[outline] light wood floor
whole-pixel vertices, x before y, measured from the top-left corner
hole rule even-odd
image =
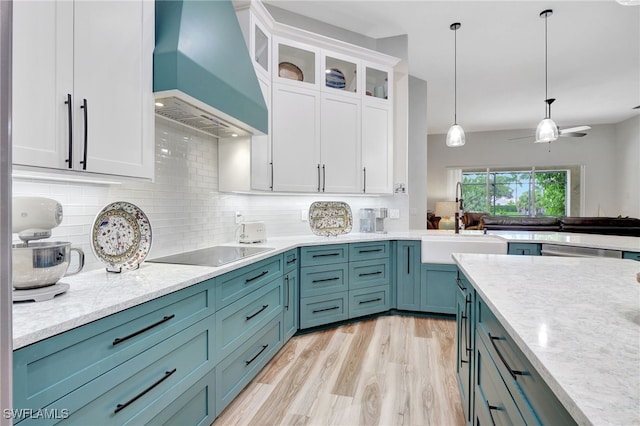
[[[406,316],[385,316],[292,338],[220,416],[214,425],[424,425],[464,425],[464,419],[455,373],[456,353],[456,321]]]

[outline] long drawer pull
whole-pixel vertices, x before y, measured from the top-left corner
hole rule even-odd
[[[267,349],[269,345],[267,344],[263,345],[260,351],[253,357],[250,360],[246,361],[245,362],[245,366],[247,366],[249,365],[255,360]]]
[[[286,264],[288,265],[296,262],[297,260],[297,258],[293,258],[293,259],[287,261]]]
[[[466,291],[466,286],[465,288],[462,284],[462,282],[460,278],[456,278],[456,282],[458,286],[461,291]]]
[[[259,274],[251,278],[249,278],[245,279],[245,284],[249,283],[269,273],[267,272],[269,271],[264,271]]]
[[[87,154],[88,146],[88,108],[87,99],[83,99],[83,104],[79,107],[83,109],[84,125],[84,138],[83,149],[84,147],[83,156],[83,160],[79,162],[82,164],[82,169],[85,170],[87,169],[87,158],[88,152]]]
[[[312,255],[313,258],[320,257],[334,256],[338,256],[341,254],[339,253],[324,253],[322,254],[316,254]]]
[[[369,253],[376,252],[380,252],[383,250],[380,248],[376,248],[378,249],[369,249],[359,250],[359,253]]]
[[[332,306],[334,307],[320,309],[316,310],[313,310],[312,313],[318,313],[328,311],[335,310],[340,308],[340,306]]]
[[[320,279],[312,280],[312,283],[318,283],[332,281],[338,280],[341,278],[339,277],[331,277],[333,278]]]
[[[364,273],[360,273],[359,276],[360,277],[368,276],[379,275],[383,273],[382,271],[375,271],[377,272]]]
[[[491,336],[491,333],[488,333],[489,337],[493,347],[497,353],[500,359],[509,372],[513,379],[517,381],[517,375],[524,375],[528,374],[527,372],[513,369],[508,365],[507,361],[496,345],[495,340],[505,340],[500,337]]]
[[[381,298],[376,298],[374,299],[367,300],[363,301],[360,301],[359,304],[366,304],[380,301],[383,299]]]
[[[111,345],[115,345],[114,346],[125,341],[143,333],[170,320],[174,318],[176,314],[173,314],[168,316],[164,316],[163,319],[144,328],[131,334],[121,338],[115,338]]]
[[[464,337],[466,341],[466,320],[464,326],[462,321],[459,321],[458,333],[462,336],[463,332],[462,333],[463,326],[465,327],[465,331],[464,332],[465,336]],[[460,357],[461,364],[462,363],[469,363],[469,360],[465,359],[463,359],[463,356],[461,352]],[[461,319],[466,319],[466,317],[463,312],[462,314],[461,312]]]
[[[263,305],[258,311],[251,315],[247,316],[246,317],[246,321],[250,320],[262,312],[266,309],[267,309],[269,305],[267,304],[268,305]]]
[[[411,246],[407,246],[407,274],[410,275],[411,273]]]
[[[161,383],[167,379],[177,371],[175,367],[173,370],[165,372],[164,376],[159,379],[154,383],[134,397],[126,402],[122,404],[117,404],[116,409],[115,407],[114,414],[115,414],[128,406],[143,396]]]

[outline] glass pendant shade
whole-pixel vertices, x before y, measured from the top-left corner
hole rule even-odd
[[[457,147],[465,145],[465,135],[464,131],[460,125],[454,124],[449,128],[446,138],[446,145],[450,147]]]
[[[552,142],[558,139],[559,135],[558,127],[554,121],[550,118],[544,118],[538,125],[536,129],[535,136],[535,142]]]

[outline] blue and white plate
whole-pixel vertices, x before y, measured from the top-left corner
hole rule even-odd
[[[346,85],[344,74],[340,70],[336,68],[330,68],[326,74],[325,80],[326,82],[326,86],[331,88],[344,89]]]

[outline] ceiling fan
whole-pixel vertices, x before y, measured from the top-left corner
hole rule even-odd
[[[592,127],[584,125],[568,128],[562,129],[558,128],[558,137],[582,137],[587,135],[586,131],[590,130]],[[552,98],[550,99],[546,99],[545,102],[547,104],[548,112],[548,117],[550,117],[551,104],[556,100]],[[514,140],[530,138],[535,138],[535,134],[521,137],[511,138],[508,140]],[[543,140],[535,140],[534,143],[546,143],[549,141]],[[552,122],[554,126],[556,124]]]

